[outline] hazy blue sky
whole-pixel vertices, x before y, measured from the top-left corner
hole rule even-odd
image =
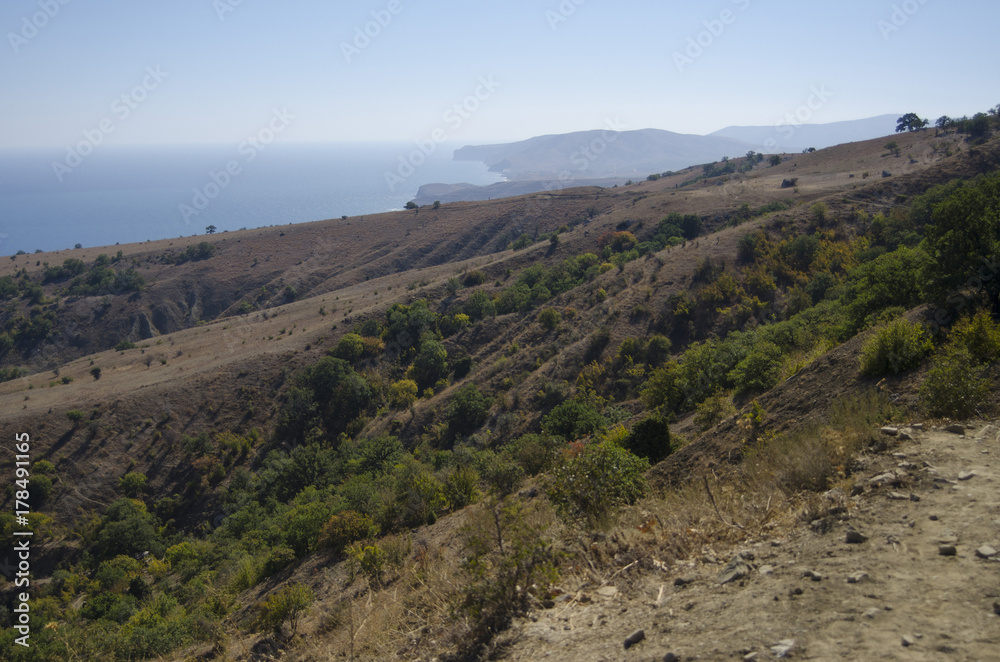
[[[99,131],[105,144],[236,143],[269,125],[277,108],[293,115],[282,138],[289,141],[425,140],[434,135],[454,142],[473,143],[605,127],[610,120],[627,129],[654,127],[689,133],[707,133],[732,124],[773,124],[812,100],[808,120],[818,123],[913,111],[927,117],[968,114],[1000,104],[996,47],[1000,2],[951,0],[842,0],[835,2],[720,0],[699,3],[644,0],[373,0],[346,2],[299,0],[176,0],[170,3],[129,0],[3,0],[0,17],[4,42],[0,47],[0,147],[67,146]],[[370,44],[354,38],[368,27]]]

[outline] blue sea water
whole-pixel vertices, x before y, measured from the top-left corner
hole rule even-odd
[[[272,144],[259,151],[228,146],[99,147],[78,162],[67,156],[66,149],[0,151],[0,255],[71,248],[76,244],[100,246],[203,234],[207,226],[214,224],[219,232],[384,212],[403,208],[422,184],[438,182],[488,184],[501,180],[481,163],[451,161],[454,146],[442,145],[423,160],[413,144],[368,143],[340,144]],[[387,171],[399,178],[387,183]],[[407,159],[419,167],[401,166]]]

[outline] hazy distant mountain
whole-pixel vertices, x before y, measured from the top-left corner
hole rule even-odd
[[[787,123],[777,126],[731,126],[708,135],[742,141],[749,144],[758,146],[763,153],[795,152],[812,147],[819,149],[839,144],[872,139],[894,133],[899,114],[890,114],[865,119],[824,124],[804,124],[797,126]]]
[[[705,136],[650,129],[620,132],[596,130],[540,136],[512,143],[462,147],[454,152],[454,160],[485,162],[491,171],[503,173],[508,180],[570,180],[605,178],[644,178],[648,175],[719,160],[724,156],[737,157],[752,149],[764,153],[796,152],[811,147],[819,149],[838,144],[871,139],[894,133],[898,115],[893,114],[859,120],[822,124],[728,127]]]
[[[649,174],[684,168],[691,165],[719,160],[725,156],[741,156],[754,147],[740,140],[726,137],[681,134],[655,129],[619,132],[595,130],[537,137],[514,143],[464,147],[455,151],[454,160],[483,161],[494,172],[502,172],[509,180],[544,179],[644,178]]]

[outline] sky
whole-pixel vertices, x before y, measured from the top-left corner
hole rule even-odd
[[[536,135],[605,128],[628,129],[656,128],[703,135],[730,125],[773,125],[792,113],[813,124],[908,112],[933,119],[982,112],[1000,103],[1000,69],[996,68],[995,31],[1000,19],[1000,3],[968,0],[845,0],[821,3],[786,0],[718,0],[697,3],[654,0],[371,0],[348,2],[305,0],[176,0],[170,3],[129,0],[5,0],[0,7],[0,149],[69,146],[84,140],[107,145],[232,144],[279,127],[288,142],[429,141],[474,144],[518,140]]]

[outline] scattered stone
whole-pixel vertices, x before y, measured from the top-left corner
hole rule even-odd
[[[906,441],[913,440],[914,438],[910,428],[900,430],[898,435],[899,439]]]
[[[743,553],[736,555],[725,568],[721,571],[717,577],[718,583],[723,585],[742,578],[749,576],[751,569],[744,559]]]
[[[920,431],[924,430],[926,426],[922,423],[915,423],[908,426],[915,430]]]
[[[897,475],[893,472],[887,472],[870,478],[867,482],[871,484],[895,484],[899,482]]]
[[[868,573],[862,571],[858,571],[853,573],[848,576],[847,581],[850,584],[856,584],[861,583],[869,579]]]
[[[909,498],[910,502],[918,502],[922,499],[919,496],[913,493],[910,493]]]
[[[618,591],[617,587],[611,586],[605,586],[598,589],[597,592],[600,595],[604,597],[612,597],[616,595]]]
[[[995,614],[999,616],[1000,616],[1000,602],[994,602],[993,605],[993,609]]]
[[[553,609],[555,606],[555,601],[548,599],[541,601],[541,604],[544,609]]]
[[[637,630],[628,636],[624,641],[624,648],[627,650],[633,646],[639,643],[645,639],[645,631],[641,629]]]
[[[853,497],[862,495],[864,493],[864,489],[863,485],[859,484],[855,484],[851,487],[850,494]]]
[[[789,591],[789,595],[792,596],[798,596],[803,594],[803,590],[799,587],[795,587]]]
[[[883,170],[882,173],[882,178],[887,178],[892,177],[892,173],[886,170]]]
[[[860,544],[866,542],[868,537],[852,527],[849,527],[846,532],[845,541],[849,544]]]
[[[871,607],[866,610],[863,614],[864,618],[873,619],[882,613],[882,610],[876,607]]]
[[[946,426],[945,431],[950,432],[948,433],[963,435],[966,429],[964,425],[960,424],[953,424]]]
[[[663,662],[679,662],[680,660],[679,656],[669,651],[663,658]]]
[[[976,550],[976,556],[985,559],[990,559],[998,555],[998,551],[992,547],[988,545],[984,545]]]
[[[916,644],[916,638],[911,635],[904,635],[901,642],[904,647],[908,647],[912,646]]]
[[[763,565],[758,570],[759,574],[764,575],[771,575],[775,572],[775,567],[771,565]]]
[[[796,641],[788,639],[786,640],[782,640],[778,642],[773,646],[770,649],[773,655],[779,659],[787,657],[794,647]]]
[[[759,652],[752,652],[745,655],[742,659],[745,662],[757,662],[759,659]]]
[[[890,500],[908,500],[909,498],[908,496],[899,492],[893,491],[888,494]]]
[[[903,460],[907,457],[906,453],[901,452],[897,452],[892,454],[892,456],[896,459]]]
[[[929,516],[929,520],[932,521],[939,521],[939,519],[938,515],[933,514]]]
[[[947,544],[939,545],[939,555],[944,556],[957,556],[957,549],[955,545]]]
[[[882,427],[880,431],[883,434],[890,436],[897,436],[899,432],[898,428],[894,427]]]
[[[960,481],[966,481],[970,480],[978,474],[974,471],[967,471],[959,474],[957,479]]]
[[[822,581],[823,577],[822,574],[812,570],[807,570],[809,571],[804,572],[803,576],[810,579],[812,581],[817,582]]]
[[[674,581],[674,586],[678,587],[682,587],[692,583],[696,580],[691,578],[677,577]]]

